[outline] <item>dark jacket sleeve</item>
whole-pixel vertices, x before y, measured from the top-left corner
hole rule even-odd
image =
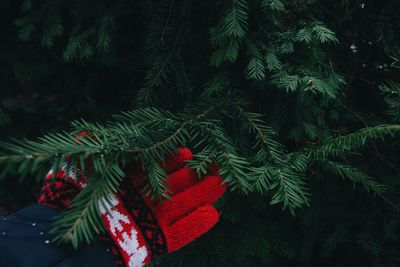
[[[52,218],[59,213],[55,209],[40,205],[33,204],[7,217],[0,219],[0,267],[10,267],[47,267],[51,266],[58,267],[74,267],[79,266],[86,267],[103,266],[112,267],[116,266],[113,255],[108,249],[105,241],[97,240],[88,245],[75,250],[69,246],[57,246],[51,242],[51,237],[48,232],[51,228]]]

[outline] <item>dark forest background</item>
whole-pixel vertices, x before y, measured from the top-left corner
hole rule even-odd
[[[223,98],[224,92],[239,91],[250,101],[249,110],[265,114],[266,123],[279,131],[279,139],[292,152],[311,144],[317,144],[329,136],[341,136],[369,126],[400,123],[400,97],[400,2],[387,0],[355,1],[274,0],[256,1],[186,1],[180,0],[56,1],[24,1],[0,0],[0,140],[35,138],[50,132],[58,132],[68,129],[70,122],[79,118],[100,123],[110,120],[112,114],[146,105],[152,105],[175,112],[204,95],[209,98]],[[181,251],[159,259],[155,266],[400,266],[400,177],[399,138],[372,141],[362,148],[340,157],[341,162],[356,167],[387,188],[381,192],[369,191],[344,175],[311,166],[306,179],[310,194],[308,203],[291,213],[280,204],[271,205],[271,194],[230,192],[218,206],[223,210],[221,221],[210,233]],[[3,215],[33,202],[42,182],[40,177],[11,175],[0,181],[0,207]],[[231,132],[239,131],[236,124],[227,125]],[[229,24],[230,15],[236,20]]]

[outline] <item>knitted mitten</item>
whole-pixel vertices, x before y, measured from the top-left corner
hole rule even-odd
[[[219,218],[219,213],[212,204],[225,192],[226,186],[217,172],[208,175],[200,181],[195,172],[185,166],[185,161],[192,159],[192,154],[189,149],[181,148],[177,154],[168,158],[163,167],[169,175],[166,179],[170,199],[161,201],[152,200],[150,196],[146,197],[141,196],[139,189],[144,176],[140,169],[135,170],[130,174],[131,180],[122,185],[121,195],[115,195],[112,199],[111,204],[101,205],[102,218],[110,235],[118,247],[123,257],[126,266],[135,267],[142,266],[159,255],[177,250],[199,237],[215,225]]]
[[[44,183],[42,187],[38,196],[38,202],[39,204],[47,206],[61,210],[65,208],[70,202],[83,188],[86,184],[87,181],[85,177],[81,174],[80,170],[77,170],[70,168],[67,171],[67,163],[63,167],[57,170],[57,173],[54,174],[53,170],[50,170],[46,176]],[[87,131],[82,131],[74,138],[78,141],[83,137],[91,134]]]
[[[218,168],[214,165],[212,173],[199,180],[196,174],[192,169],[185,167],[186,161],[192,159],[192,152],[186,148],[179,148],[178,153],[167,158],[163,166],[168,175],[165,181],[167,185],[167,192],[171,199],[160,201],[151,199],[151,196],[143,196],[142,186],[145,182],[146,175],[138,167],[128,174],[128,178],[121,186],[120,194],[116,194],[110,197],[111,201],[104,201],[100,207],[102,218],[108,234],[113,241],[112,250],[118,263],[122,257],[124,265],[132,267],[138,267],[150,262],[154,258],[161,254],[172,252],[186,245],[206,232],[215,225],[219,218],[219,213],[212,204],[224,193],[226,187],[218,173]],[[41,204],[63,210],[69,203],[86,185],[86,179],[79,170],[69,171],[65,167],[58,170],[55,176],[51,170],[47,176],[37,201]]]
[[[53,179],[53,171],[51,171],[46,175],[44,183],[38,196],[38,202],[39,204],[47,206],[61,210],[65,208],[70,202],[80,191],[85,185],[85,180],[79,173],[79,177],[75,172],[71,171],[68,174],[64,166],[64,168],[58,170],[56,174]]]
[[[45,178],[44,183],[37,198],[38,204],[61,210],[65,209],[77,194],[86,186],[87,182],[86,176],[82,175],[81,171],[69,168],[68,172],[66,163],[62,168],[58,169],[54,175],[53,169],[49,171]],[[111,251],[114,257],[117,266],[124,266],[123,258],[122,257],[117,246],[108,235],[103,234],[98,237],[103,241],[107,247],[107,251]],[[91,134],[87,131],[83,131],[78,134],[75,139],[78,141],[83,137]],[[90,170],[92,165],[90,160],[86,160],[87,169]]]

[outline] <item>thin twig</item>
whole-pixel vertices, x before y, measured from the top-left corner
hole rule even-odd
[[[172,12],[172,8],[174,4],[175,0],[171,0],[170,6],[169,7],[168,14],[165,25],[162,32],[160,39],[163,44],[164,40],[164,36],[166,31],[167,25],[168,27],[169,22]]]
[[[180,126],[174,133],[163,140],[157,142],[150,146],[146,148],[140,148],[136,149],[126,150],[126,152],[137,153],[141,151],[154,149],[155,148],[159,147],[172,139],[176,136],[187,126],[194,123],[196,121],[205,116],[212,111],[218,106],[216,105],[214,106],[212,106],[202,113],[199,114],[195,117],[194,118],[187,121],[182,122],[182,124]]]

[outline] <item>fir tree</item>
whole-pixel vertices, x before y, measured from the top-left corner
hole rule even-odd
[[[157,264],[168,266],[261,266],[360,265],[395,266],[399,263],[397,247],[400,218],[398,214],[399,166],[397,154],[400,126],[400,93],[399,74],[400,42],[398,35],[400,4],[388,1],[355,2],[262,0],[208,1],[98,1],[95,6],[91,1],[25,1],[18,3],[19,10],[13,18],[19,45],[15,50],[24,54],[21,58],[9,59],[12,79],[2,79],[4,85],[23,87],[55,86],[80,99],[79,106],[85,106],[87,114],[102,113],[92,123],[80,113],[65,117],[73,123],[37,138],[4,140],[13,133],[5,135],[0,145],[0,172],[3,177],[26,176],[21,186],[33,177],[43,177],[48,170],[67,164],[67,169],[87,168],[86,163],[89,158],[93,163],[88,185],[57,219],[53,230],[58,242],[70,242],[76,247],[92,240],[103,228],[99,216],[99,202],[111,192],[117,192],[124,178],[124,167],[139,162],[149,175],[148,192],[155,197],[165,198],[165,173],[160,165],[165,155],[181,146],[189,146],[196,154],[190,165],[202,177],[212,161],[217,163],[231,191],[218,203],[223,212],[221,223],[206,236],[182,251],[160,259]],[[100,91],[114,92],[128,104],[104,109],[90,98]],[[0,127],[8,128],[13,122],[12,110],[5,105],[0,110]],[[78,140],[74,137],[81,131],[90,131],[88,136]]]

